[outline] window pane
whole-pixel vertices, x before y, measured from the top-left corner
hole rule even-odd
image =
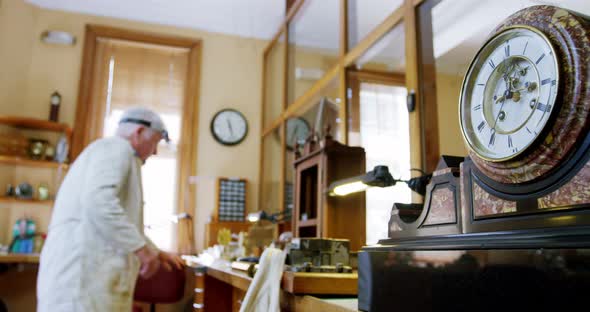
[[[340,11],[339,0],[322,0],[320,1],[305,1],[289,25],[289,44],[288,103],[291,104],[308,90],[330,69],[337,63],[339,52],[339,19]]]
[[[405,73],[405,30],[404,23],[402,22],[394,27],[386,34],[382,37],[361,56],[356,60],[355,64],[357,70],[364,70],[384,72],[395,73]]]
[[[348,14],[349,36],[348,40],[350,49],[357,45],[369,33],[399,7],[403,4],[403,0],[348,0]]]
[[[282,163],[280,137],[277,131],[269,134],[263,138],[263,171],[261,188],[260,208],[267,213],[279,212],[280,208],[279,196],[280,184],[280,172]]]
[[[171,140],[170,145],[162,141],[159,145],[157,154],[150,157],[142,168],[142,176],[144,207],[144,217],[145,233],[160,249],[172,251],[176,249],[176,228],[171,218],[177,212],[177,176],[178,172],[177,147],[181,133],[182,107],[184,100],[185,80],[188,61],[188,53],[186,49],[171,48],[157,45],[143,44],[118,40],[103,40],[100,44],[104,45],[108,60],[108,68],[104,68],[105,76],[103,103],[106,107],[103,131],[103,136],[111,136],[115,134],[121,116],[126,109],[136,106],[146,107],[158,113],[166,124]]]
[[[264,112],[264,119],[263,128],[269,127],[271,123],[279,117],[282,112],[285,98],[284,99],[285,85],[284,81],[285,79],[285,35],[283,33],[267,54],[265,61],[265,77],[264,81],[265,85]]]
[[[341,100],[339,97],[339,87],[338,83],[339,79],[339,75],[337,75],[314,95],[309,100],[296,111],[296,116],[291,118],[292,120],[299,118],[304,119],[311,129],[322,138],[326,133],[326,129],[330,127],[330,133],[334,139],[342,142],[342,137],[339,132],[339,125],[341,121],[339,118],[340,104]],[[287,138],[293,137],[292,133],[287,133]]]
[[[407,90],[403,87],[399,87],[376,84],[362,83],[360,94],[360,146],[365,147],[366,159],[366,170],[371,171],[376,165],[387,165],[394,178],[406,180],[410,178],[410,156],[409,119],[405,102]],[[405,183],[399,183],[392,187],[384,188],[369,188],[366,192],[367,244],[373,244],[388,236],[388,223],[393,203],[397,202],[406,203],[411,203],[411,191]]]

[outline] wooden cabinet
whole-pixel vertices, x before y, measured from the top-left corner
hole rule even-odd
[[[294,236],[299,237],[344,238],[350,240],[351,250],[359,250],[365,243],[365,197],[364,192],[349,195],[345,197],[330,197],[327,192],[328,186],[335,181],[365,174],[365,153],[363,147],[350,147],[333,140],[330,136],[327,136],[320,142],[311,141],[305,144],[303,154],[298,156],[294,162],[295,172],[295,202],[292,220]]]
[[[59,140],[70,143],[72,132],[71,128],[65,124],[30,118],[6,116],[0,116],[0,185],[2,189],[0,193],[0,244],[6,246],[12,242],[13,236],[12,230],[16,220],[23,218],[32,219],[35,223],[35,232],[39,234],[47,232],[53,204],[53,199],[69,165],[54,160],[54,153],[59,152],[56,146]],[[33,196],[25,198],[16,196],[8,191],[11,185],[13,192],[19,184],[27,182],[33,189]],[[50,193],[48,199],[38,195],[39,185],[44,185]],[[0,256],[0,261],[7,260],[14,261],[18,259],[17,255],[12,254],[5,256]],[[33,141],[40,142],[35,153],[31,153],[31,145]],[[35,254],[22,256],[28,262],[35,262]],[[48,145],[53,152],[46,152]]]

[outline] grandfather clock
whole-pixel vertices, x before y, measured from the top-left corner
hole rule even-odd
[[[360,175],[365,174],[365,150],[361,147],[352,147],[341,144],[335,140],[328,134],[322,140],[310,139],[305,143],[302,154],[297,154],[294,162],[295,176],[295,195],[292,222],[293,233],[295,237],[308,237],[349,239],[351,250],[357,251],[364,245],[366,236],[365,199],[364,192],[354,194],[344,197],[329,197],[327,190],[328,186],[335,181]]]

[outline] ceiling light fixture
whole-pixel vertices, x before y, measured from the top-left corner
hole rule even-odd
[[[70,45],[75,45],[76,41],[76,37],[72,34],[67,32],[61,31],[57,31],[50,30],[43,32],[41,36],[41,41],[45,43],[51,44]]]

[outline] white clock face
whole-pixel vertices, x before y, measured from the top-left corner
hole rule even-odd
[[[502,161],[510,159],[524,152],[539,136],[553,112],[559,83],[559,73],[557,59],[550,43],[545,36],[533,29],[517,27],[503,31],[485,44],[471,64],[463,83],[460,101],[460,114],[461,128],[468,145],[478,156],[491,161]]]
[[[234,145],[240,143],[246,136],[248,128],[246,119],[240,112],[230,109],[219,111],[214,117],[211,125],[211,129],[215,139],[219,142],[226,145]]]
[[[287,124],[286,142],[287,147],[292,148],[294,147],[296,143],[303,144],[309,135],[310,127],[306,120],[300,117],[292,118],[287,120]]]

